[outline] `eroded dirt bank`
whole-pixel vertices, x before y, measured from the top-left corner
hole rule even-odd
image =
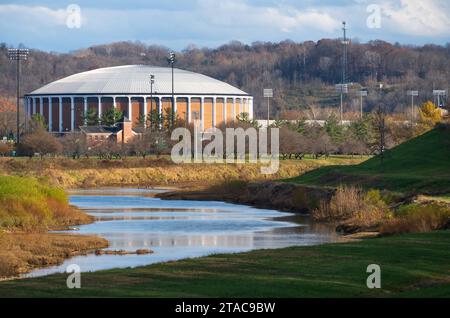
[[[188,200],[211,201],[223,201],[233,203],[244,204],[254,206],[260,208],[274,209],[283,211],[306,214],[318,207],[322,200],[329,201],[336,190],[316,187],[311,187],[295,184],[280,182],[269,182],[238,182],[209,187],[199,187],[193,190],[185,189],[158,194],[157,197],[167,200]]]

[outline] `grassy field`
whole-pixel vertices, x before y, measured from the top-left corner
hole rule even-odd
[[[344,165],[360,163],[368,158],[353,158],[342,156],[329,157],[331,158],[317,160],[309,159],[298,161],[288,160],[280,162],[280,168],[278,173],[274,175],[263,175],[260,170],[261,166],[254,164],[190,164],[176,165],[167,157],[158,158],[150,157],[145,159],[133,157],[116,160],[101,160],[94,158],[74,160],[67,158],[46,158],[42,160],[37,158],[30,159],[26,158],[0,158],[0,171],[8,175],[23,176],[33,176],[51,184],[67,188],[85,187],[89,188],[107,186],[152,186],[179,185],[191,183],[213,184],[233,180],[257,181],[290,178],[321,167],[331,165]]]
[[[369,188],[384,189],[407,193],[437,193],[441,194],[450,193],[450,128],[444,126],[435,129],[386,152],[383,166],[378,156],[357,165],[337,167],[330,166],[321,168],[286,181],[309,185],[323,185],[334,187],[344,184],[360,185]]]
[[[275,250],[261,250],[247,253],[231,255],[218,255],[191,260],[186,260],[131,269],[120,269],[82,274],[82,288],[78,290],[69,290],[66,286],[66,275],[55,275],[41,278],[4,282],[0,283],[0,297],[207,297],[450,297],[450,230],[423,234],[414,234],[381,238],[342,244],[332,244],[310,247],[298,247]],[[377,264],[381,266],[381,278],[382,288],[378,290],[371,290],[366,287],[367,269],[368,264]]]

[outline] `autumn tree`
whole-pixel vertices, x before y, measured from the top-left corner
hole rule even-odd
[[[424,130],[428,130],[434,128],[436,124],[440,122],[442,119],[442,113],[441,111],[435,104],[430,101],[424,103],[419,110],[420,123]]]

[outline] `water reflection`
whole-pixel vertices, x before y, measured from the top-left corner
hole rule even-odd
[[[58,266],[34,271],[27,276],[40,276],[63,271],[70,264],[78,264],[82,271],[92,271],[104,269],[132,267],[167,261],[196,257],[217,253],[234,253],[256,249],[281,248],[291,246],[310,245],[336,241],[340,238],[327,226],[315,224],[307,217],[221,202],[177,201],[164,201],[153,197],[151,195],[165,190],[159,189],[144,190],[136,189],[99,189],[95,190],[78,190],[70,193],[70,202],[94,216],[97,222],[80,227],[79,234],[95,234],[106,238],[110,243],[109,249],[135,250],[145,248],[153,249],[155,253],[150,255],[106,255],[98,256],[92,255],[75,257]]]

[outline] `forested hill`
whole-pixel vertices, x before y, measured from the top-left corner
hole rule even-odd
[[[338,104],[338,98],[332,85],[341,82],[342,48],[340,41],[325,39],[317,42],[295,43],[291,41],[276,43],[254,43],[248,46],[235,41],[215,49],[190,47],[177,54],[177,67],[205,74],[239,87],[256,97],[257,113],[263,114],[265,110],[260,96],[263,88],[275,88],[273,114],[280,114],[285,110],[314,105],[327,106],[334,106]],[[420,88],[422,92],[420,100],[432,99],[431,93],[433,89],[447,89],[450,85],[450,44],[443,46],[430,45],[419,47],[395,45],[380,41],[375,41],[364,44],[353,41],[349,47],[348,68],[348,81],[356,84],[352,88],[357,89],[361,86],[369,88],[368,109],[375,105],[379,95],[375,88],[378,82],[384,82],[386,90],[383,95],[390,109],[409,106],[405,90]],[[31,50],[30,59],[23,65],[23,91],[28,92],[50,82],[78,72],[104,67],[129,64],[144,64],[166,66],[169,49],[157,46],[150,46],[135,42],[121,42],[105,45],[100,45],[67,54],[60,54]],[[4,96],[13,96],[15,91],[15,67],[7,58],[7,44],[0,44],[0,94]],[[351,94],[347,100],[356,107],[357,101]]]

